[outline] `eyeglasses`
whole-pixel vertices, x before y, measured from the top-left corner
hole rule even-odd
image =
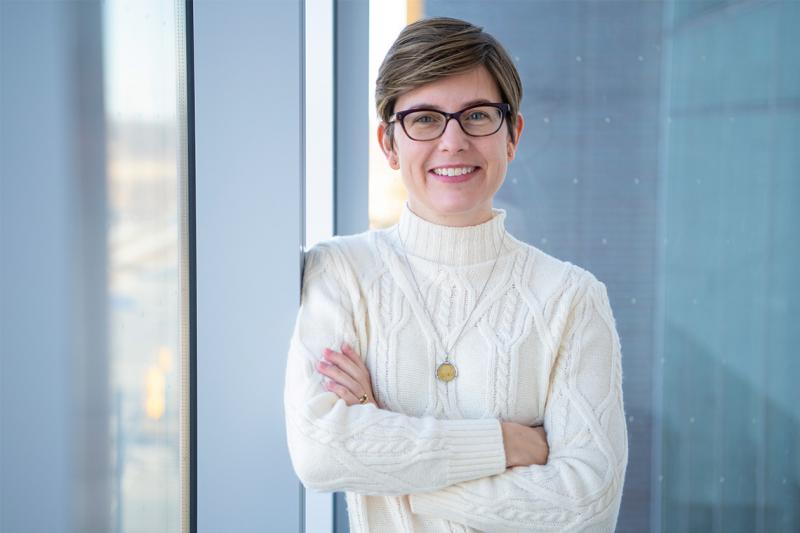
[[[510,113],[510,105],[505,103],[483,103],[485,104],[474,105],[453,113],[449,113],[433,109],[421,108],[406,110],[395,113],[389,122],[399,122],[407,136],[413,140],[420,141],[434,140],[443,134],[450,119],[455,119],[466,134],[475,137],[489,136],[497,132],[501,127],[507,114]]]

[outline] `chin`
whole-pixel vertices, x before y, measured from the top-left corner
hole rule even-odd
[[[487,205],[491,207],[493,194],[485,187],[474,187],[468,187],[454,188],[450,189],[428,190],[427,199],[426,203],[429,209],[443,216],[468,215],[483,211]]]

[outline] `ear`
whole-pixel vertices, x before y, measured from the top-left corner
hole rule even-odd
[[[507,142],[507,153],[509,162],[513,160],[515,156],[516,150],[518,146],[521,135],[524,128],[524,119],[522,114],[518,112],[515,130],[515,137],[513,140],[509,135]]]
[[[379,144],[391,168],[397,171],[400,167],[398,157],[394,145],[393,139],[390,139],[386,132],[386,131],[389,126],[390,125],[383,121],[378,125],[377,135]]]

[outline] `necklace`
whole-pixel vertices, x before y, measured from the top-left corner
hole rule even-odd
[[[447,383],[455,379],[458,374],[457,368],[450,360],[451,351],[458,341],[463,333],[484,293],[492,276],[501,253],[505,235],[505,230],[503,233],[498,251],[490,272],[478,296],[472,309],[457,336],[449,347],[446,346],[439,334],[431,315],[428,310],[421,290],[407,256],[405,244],[399,230],[399,224],[397,228],[398,237],[401,243],[403,253],[407,267],[410,273],[422,307],[431,324],[434,333],[445,351],[443,362],[437,366],[435,374],[440,381]],[[437,269],[440,264],[437,261]]]

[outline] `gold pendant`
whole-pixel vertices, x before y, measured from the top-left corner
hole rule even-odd
[[[436,371],[436,375],[439,380],[446,383],[454,380],[457,376],[457,370],[455,366],[448,361],[446,361],[439,365]]]

